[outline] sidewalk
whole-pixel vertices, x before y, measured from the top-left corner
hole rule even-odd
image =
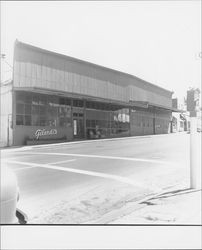
[[[201,190],[183,189],[185,190],[178,190],[171,192],[165,193],[156,197],[147,200],[141,203],[141,206],[133,212],[128,215],[123,216],[116,219],[110,222],[110,224],[177,224],[200,225],[202,224],[201,217]]]
[[[185,134],[187,134],[187,132],[181,132],[179,133],[161,134],[157,134],[137,136],[133,136],[117,137],[110,138],[96,139],[89,139],[73,140],[64,142],[52,143],[43,144],[31,145],[10,146],[9,147],[4,145],[5,146],[0,145],[0,151],[24,151],[34,149],[44,148],[56,146],[61,146],[74,144],[89,143],[99,142],[106,141],[111,141],[131,139],[138,139],[152,137],[158,137],[175,136],[179,136]]]

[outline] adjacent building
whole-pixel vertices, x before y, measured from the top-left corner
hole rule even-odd
[[[52,52],[17,41],[15,43],[13,68],[13,80],[7,84],[1,86],[1,144],[6,146],[42,143],[47,143],[59,141],[69,141],[77,139],[86,139],[141,135],[169,133],[171,129],[172,111],[176,111],[172,106],[172,92],[143,80],[132,75],[108,68],[74,58]]]

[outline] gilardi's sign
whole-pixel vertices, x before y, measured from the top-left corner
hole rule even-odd
[[[38,129],[37,131],[36,129],[35,136],[37,140],[41,137],[49,135],[51,136],[52,135],[56,135],[57,133],[57,129],[52,129],[48,130],[44,129]]]

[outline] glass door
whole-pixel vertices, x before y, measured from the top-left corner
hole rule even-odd
[[[73,118],[73,132],[74,138],[84,138],[84,123],[83,118]]]
[[[73,134],[74,138],[79,138],[77,139],[84,138],[84,118],[83,113],[78,113],[74,112],[73,115]]]

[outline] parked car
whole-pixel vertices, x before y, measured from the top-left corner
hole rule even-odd
[[[17,203],[19,199],[20,196],[19,189],[16,176],[13,171],[6,166],[7,165],[2,165],[4,166],[1,166],[1,193],[0,202],[1,206],[0,215],[0,223],[3,224],[26,224],[27,222],[27,215],[17,208]]]

